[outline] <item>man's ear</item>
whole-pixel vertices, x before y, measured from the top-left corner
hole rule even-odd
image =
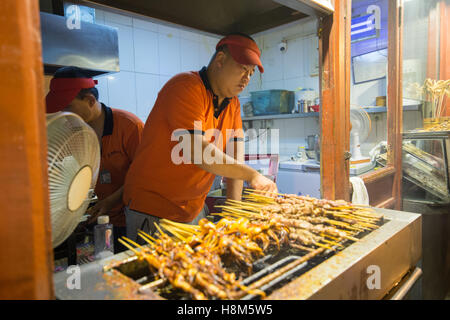
[[[90,107],[93,107],[95,104],[97,100],[96,99],[93,94],[89,94],[91,93],[85,95],[84,99],[86,99]]]
[[[224,64],[226,59],[226,53],[222,51],[219,51],[216,56],[216,62],[217,66],[221,68]]]

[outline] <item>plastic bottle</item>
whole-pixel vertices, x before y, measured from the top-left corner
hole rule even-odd
[[[97,224],[94,228],[94,238],[95,252],[94,250],[95,259],[98,260],[114,255],[113,229],[113,225],[109,223],[109,216],[99,216],[97,220]]]

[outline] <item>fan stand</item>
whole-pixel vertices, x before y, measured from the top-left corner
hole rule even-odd
[[[353,143],[351,147],[351,152],[352,156],[350,160],[350,175],[359,175],[368,171],[375,167],[375,163],[372,163],[370,157],[366,157],[362,155],[361,151],[359,135],[356,131],[355,133],[351,132]]]

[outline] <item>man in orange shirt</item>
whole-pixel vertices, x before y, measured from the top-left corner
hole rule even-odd
[[[181,73],[170,79],[161,90],[145,125],[142,141],[125,180],[124,199],[127,222],[127,236],[135,241],[137,229],[152,233],[155,231],[154,224],[160,217],[186,223],[196,223],[204,214],[204,202],[216,175],[227,177],[227,197],[233,199],[241,199],[243,184],[246,180],[253,188],[271,192],[277,192],[276,185],[271,181],[244,163],[244,146],[240,105],[237,95],[247,86],[256,66],[263,72],[263,68],[260,59],[260,50],[252,38],[242,34],[233,34],[225,37],[217,44],[215,53],[208,66],[197,72]]]
[[[92,79],[85,70],[75,67],[64,67],[57,70],[50,84],[50,90],[46,97],[47,113],[62,111],[69,111],[78,115],[93,128],[97,135],[101,146],[101,158],[98,181],[94,189],[99,201],[86,212],[91,215],[88,223],[93,223],[99,215],[108,215],[113,226],[114,242],[114,248],[116,253],[126,249],[116,240],[121,236],[125,235],[126,231],[124,208],[122,200],[123,194],[123,186],[126,174],[142,137],[143,123],[138,117],[131,113],[123,110],[110,108],[98,101],[98,91],[95,87],[96,81]]]

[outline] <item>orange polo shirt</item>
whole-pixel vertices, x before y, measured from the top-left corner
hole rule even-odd
[[[138,117],[131,113],[123,110],[110,108],[102,104],[102,107],[105,111],[105,120],[101,146],[101,159],[98,180],[95,188],[95,192],[100,200],[102,200],[109,196],[123,186],[127,172],[134,157],[138,146],[141,140],[144,124]],[[124,204],[117,204],[108,214],[110,217],[110,222],[115,226],[124,227],[126,224],[123,210]]]
[[[154,106],[145,124],[142,141],[138,148],[135,158],[129,169],[125,182],[124,197],[124,203],[134,210],[180,222],[190,222],[197,216],[203,207],[205,199],[212,185],[215,175],[205,171],[193,163],[174,163],[171,156],[175,146],[179,145],[179,141],[172,141],[172,134],[178,129],[184,129],[194,134],[205,134],[213,142],[215,137],[209,137],[208,133],[214,128],[221,132],[223,143],[215,145],[225,151],[228,141],[235,140],[242,140],[243,136],[239,101],[237,97],[226,98],[219,107],[217,97],[212,91],[206,75],[206,67],[199,72],[181,73],[170,79],[160,91]],[[201,127],[194,127],[194,121],[201,121]],[[233,134],[227,133],[227,129],[239,130]]]

